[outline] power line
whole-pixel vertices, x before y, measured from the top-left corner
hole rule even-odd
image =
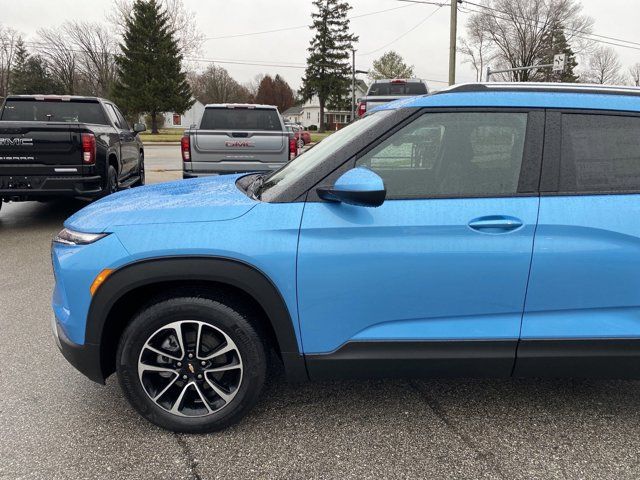
[[[367,56],[377,52],[389,46],[399,40],[403,38],[410,33],[419,27],[435,14],[439,10],[445,5],[439,5],[430,13],[414,26],[390,42],[378,48],[367,53],[362,54],[359,56]]]
[[[618,42],[628,43],[634,45],[640,46],[640,42],[631,41],[609,36],[597,34],[582,30],[578,30],[569,28],[565,28],[563,29],[575,33],[597,37]],[[493,11],[500,13],[509,15],[509,13],[495,8],[480,4],[464,0],[463,4],[464,3],[475,6],[481,8]],[[529,21],[533,21],[539,23],[544,23],[533,19],[529,19],[525,17],[519,16],[519,18]],[[619,46],[626,47],[623,45],[617,45]],[[592,40],[597,41],[596,38]]]
[[[599,43],[636,50],[640,50],[640,42],[631,41],[610,36],[592,33],[582,30],[578,30],[569,28],[565,28],[566,31],[574,33],[574,37]],[[509,13],[495,8],[465,0],[459,3],[475,6],[487,10],[507,15],[511,15]],[[436,4],[438,3],[426,0],[399,0],[397,1],[424,4]],[[527,21],[531,21],[540,24],[545,24],[541,21],[520,16],[515,16]],[[481,13],[483,12],[467,7],[465,9],[469,11],[461,10],[464,13]],[[496,16],[496,18],[504,20],[510,20],[510,18]],[[622,42],[630,45],[621,44],[612,42]],[[636,44],[638,47],[631,46]]]
[[[212,37],[206,37],[204,41],[235,38],[253,36],[279,32],[303,29],[308,29],[310,25],[306,24],[304,25],[300,25],[269,30],[254,32],[235,34]],[[350,16],[349,20],[357,19],[391,11],[407,8],[414,5],[402,5],[404,6],[390,8],[382,10],[356,15]]]

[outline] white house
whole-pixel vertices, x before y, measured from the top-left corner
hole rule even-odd
[[[314,96],[301,107],[301,113],[290,115],[293,117],[300,117],[297,121],[307,128],[313,125],[318,127],[320,124],[320,109],[318,97]],[[324,118],[324,122],[329,130],[336,130],[351,122],[351,110],[331,110],[325,109]],[[356,82],[356,100],[366,95],[368,87],[361,79]]]
[[[171,129],[184,129],[199,123],[204,112],[205,105],[196,99],[194,103],[183,115],[172,112],[167,112],[163,113],[164,119],[164,128]]]
[[[294,106],[286,110],[282,115],[285,121],[293,123],[301,123],[302,115],[302,107],[298,107]]]

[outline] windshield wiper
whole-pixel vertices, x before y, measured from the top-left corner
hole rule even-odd
[[[250,184],[247,188],[247,191],[250,197],[256,200],[260,200],[260,191],[264,183],[265,178],[266,174],[258,174]]]

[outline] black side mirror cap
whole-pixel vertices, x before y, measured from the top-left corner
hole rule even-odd
[[[386,189],[380,190],[343,190],[332,187],[318,187],[316,191],[319,197],[326,201],[335,202],[339,202],[356,206],[371,207],[379,207],[384,203],[386,196]]]

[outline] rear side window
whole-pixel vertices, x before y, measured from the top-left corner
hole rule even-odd
[[[573,193],[619,192],[640,190],[640,117],[610,116],[611,115],[565,114],[562,117],[562,133],[561,164],[559,186],[560,192]]]
[[[20,100],[7,100],[0,119],[6,121],[42,121],[80,123],[108,125],[102,108],[100,104],[95,102],[53,101]]]
[[[420,95],[428,93],[428,90],[425,84],[420,82],[413,82],[409,83],[405,82],[406,83],[375,83],[371,85],[369,90],[368,95],[373,96],[396,95]]]
[[[206,130],[252,130],[275,131],[281,131],[282,129],[278,112],[273,109],[228,108],[207,108],[204,112],[200,128]]]
[[[517,194],[523,156],[528,117],[527,113],[471,112],[453,113],[427,113],[405,126],[357,160],[357,165],[370,167],[384,179],[388,199],[444,197],[505,196]]]

